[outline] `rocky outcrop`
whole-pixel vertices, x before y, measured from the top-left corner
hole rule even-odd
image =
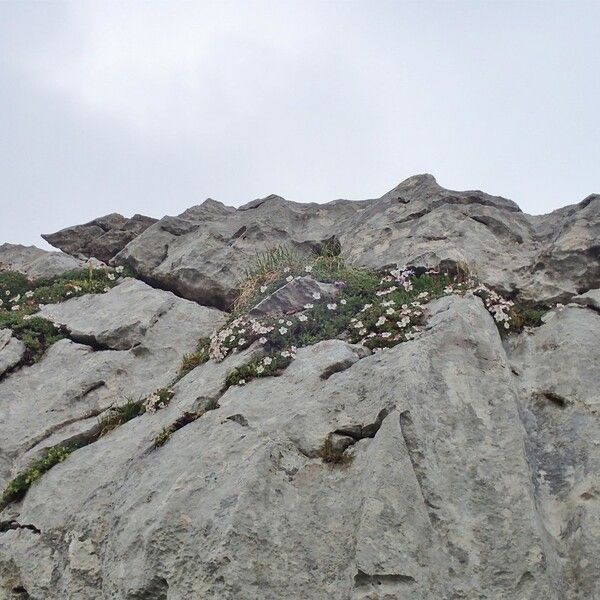
[[[550,301],[565,300],[600,284],[600,196],[594,194],[577,204],[541,217],[526,215],[510,200],[476,191],[459,192],[443,189],[431,175],[419,175],[408,179],[379,199],[360,201],[339,200],[326,204],[301,204],[270,196],[235,209],[210,199],[176,217],[164,217],[127,244],[113,259],[114,263],[130,265],[139,276],[157,286],[174,291],[183,297],[223,308],[230,305],[241,277],[254,260],[256,252],[283,244],[301,254],[318,250],[333,239],[347,259],[361,266],[382,267],[390,264],[467,267],[485,283],[511,295],[519,294],[525,298]],[[64,244],[56,243],[58,247],[71,252]],[[52,235],[45,238],[54,244]]]
[[[48,252],[33,246],[25,246],[5,243],[0,246],[0,271],[5,270],[18,271],[23,273],[31,279],[48,278],[54,277],[68,271],[81,268],[85,265],[82,261],[61,252]]]
[[[172,599],[449,600],[587,600],[600,598],[600,451],[598,230],[600,196],[543,216],[525,216],[513,202],[478,192],[452,192],[439,187],[430,176],[417,176],[377,200],[301,205],[273,196],[234,210],[212,200],[149,226],[110,259],[133,268],[145,281],[109,273],[114,288],[40,307],[41,323],[65,337],[52,343],[37,363],[24,365],[13,333],[0,329],[0,487],[26,472],[26,493],[0,501],[0,600],[168,600]],[[552,307],[513,303],[472,282],[427,274],[429,288],[401,268],[388,274],[350,269],[344,282],[324,270],[325,262],[301,262],[254,281],[232,315],[194,301],[223,307],[232,301],[244,271],[253,267],[256,252],[279,243],[302,253],[342,254],[351,264],[377,268],[394,263],[476,272],[480,279],[516,298],[554,303]],[[105,418],[127,404],[136,408],[130,419],[105,428]],[[43,474],[34,471],[53,452],[68,448]],[[23,336],[33,314],[16,311]],[[10,325],[13,310],[1,314]],[[338,326],[347,317],[351,330]]]
[[[365,358],[344,342],[332,340],[299,350],[297,359],[279,378],[259,380],[221,392],[226,371],[243,359],[239,353],[223,363],[200,365],[174,387],[175,396],[167,409],[134,420],[70,456],[32,487],[10,522],[31,525],[6,527],[0,538],[0,585],[26,590],[30,598],[262,598],[403,598],[588,599],[597,595],[599,505],[597,501],[597,397],[588,390],[597,353],[600,316],[583,306],[556,313],[536,333],[522,333],[506,353],[493,321],[478,298],[447,297],[430,304],[427,328],[417,339]],[[176,431],[165,446],[152,450],[152,439],[161,428],[202,405],[214,408]],[[323,463],[318,453],[329,436],[347,437],[351,460],[341,465]],[[575,344],[590,361],[578,365],[573,353]],[[62,354],[74,344],[66,341],[54,352]],[[12,417],[12,430],[26,432]],[[64,389],[56,389],[52,397],[64,396]]]
[[[115,213],[92,220],[85,224],[66,228],[55,233],[41,236],[52,245],[71,255],[81,258],[87,258],[94,257],[103,262],[107,262],[131,241],[157,220],[137,213],[131,218],[126,218],[119,214]]]

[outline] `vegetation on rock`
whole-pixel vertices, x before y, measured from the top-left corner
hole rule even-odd
[[[22,274],[14,271],[0,271],[0,328],[10,328],[14,336],[22,341],[27,349],[23,362],[27,365],[37,361],[52,344],[65,336],[65,332],[58,326],[46,319],[35,315],[44,304],[61,302],[68,299],[86,294],[106,292],[117,284],[125,274],[123,267],[118,267],[115,272],[102,268],[93,268],[68,272],[51,279],[39,279],[32,281]]]

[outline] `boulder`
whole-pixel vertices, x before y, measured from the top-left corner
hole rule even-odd
[[[93,257],[106,263],[131,241],[148,227],[156,221],[156,219],[138,214],[129,219],[117,213],[113,213],[93,220],[85,224],[69,227],[54,233],[41,236],[52,245],[78,258],[88,258]]]
[[[308,276],[304,276],[295,278],[265,298],[249,311],[249,315],[254,317],[283,315],[292,314],[301,311],[306,304],[315,302],[316,297],[321,300],[332,299],[339,293],[339,288],[332,284],[320,282]]]
[[[33,246],[25,246],[5,243],[0,246],[0,271],[5,270],[17,271],[21,272],[31,279],[48,278],[60,275],[67,271],[83,268],[84,262],[61,252],[49,252]]]

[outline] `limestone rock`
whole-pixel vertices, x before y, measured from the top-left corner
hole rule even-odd
[[[85,224],[66,228],[55,233],[42,235],[43,238],[51,244],[67,253],[80,258],[94,257],[106,263],[131,241],[148,227],[156,221],[156,219],[137,214],[129,219],[117,213],[113,213],[93,220]]]
[[[25,347],[22,342],[12,336],[12,332],[7,329],[0,329],[0,379],[8,371],[19,364],[25,352]]]
[[[594,289],[588,291],[585,293],[571,298],[571,302],[592,308],[600,312],[600,289]]]
[[[176,217],[165,217],[132,239],[113,259],[113,264],[128,264],[145,280],[190,299],[222,308],[230,305],[237,285],[247,269],[252,266],[257,252],[282,244],[301,254],[316,251],[333,240],[347,260],[358,265],[380,268],[391,264],[436,266],[442,263],[449,267],[466,266],[485,283],[506,293],[540,301],[566,301],[572,296],[600,285],[600,196],[594,195],[577,204],[543,216],[526,216],[512,201],[478,191],[457,192],[441,188],[431,175],[419,175],[408,179],[379,199],[360,201],[339,200],[325,204],[301,204],[270,196],[235,209],[212,200],[191,208]]]
[[[339,290],[335,285],[320,282],[308,276],[304,276],[295,278],[265,298],[249,311],[249,315],[256,317],[292,314],[302,310],[306,304],[315,302],[315,297],[322,299],[333,299],[338,294]]]
[[[495,326],[479,299],[447,297],[430,304],[428,328],[416,339],[368,357],[343,341],[326,341],[298,351],[298,357],[280,377],[262,379],[222,392],[220,382],[239,354],[217,364],[200,365],[178,384],[169,408],[131,421],[100,440],[75,452],[33,486],[12,520],[35,528],[13,526],[0,535],[0,585],[22,586],[32,598],[157,598],[178,597],[278,599],[284,597],[358,599],[474,597],[567,600],[593,598],[600,591],[592,574],[597,571],[598,505],[594,500],[592,461],[575,478],[532,485],[529,468],[541,461],[548,470],[552,462],[547,449],[555,428],[577,418],[552,402],[553,420],[532,421],[523,440],[522,419],[531,385],[537,389],[534,344],[541,347],[554,335],[568,336],[570,323],[558,324],[566,317],[580,323],[572,341],[587,327],[587,340],[596,339],[598,315],[584,308],[571,309],[540,329],[540,339],[524,334],[523,348],[510,350],[510,363]],[[175,432],[163,447],[151,451],[153,437],[180,412],[211,397],[218,407]],[[330,435],[348,438],[350,462],[337,466],[322,462],[318,452]],[[565,475],[572,470],[571,446],[588,445],[568,426],[561,436],[568,461],[558,461]],[[593,406],[593,398],[584,390],[595,356],[581,368],[581,392],[561,390],[571,401]],[[518,362],[523,384],[510,372]],[[578,493],[578,506],[562,504]],[[568,519],[562,534],[560,538],[561,515]],[[571,552],[572,560],[564,562],[564,548]]]
[[[46,278],[54,277],[68,271],[82,268],[85,263],[67,254],[60,252],[51,252],[45,251],[34,246],[25,246],[5,243],[0,246],[0,270],[8,270],[19,271],[23,273],[31,279]]]

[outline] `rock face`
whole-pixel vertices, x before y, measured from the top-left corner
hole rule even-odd
[[[80,258],[88,258],[93,257],[107,263],[112,257],[120,251],[131,241],[157,220],[138,214],[129,219],[119,214],[114,213],[97,219],[85,224],[66,228],[55,233],[42,235],[43,238],[51,244],[67,253]]]
[[[381,267],[394,263],[436,266],[441,263],[467,266],[485,283],[510,294],[550,301],[563,300],[597,286],[600,279],[600,196],[592,195],[579,203],[543,216],[527,216],[511,201],[477,191],[459,192],[443,189],[431,175],[419,175],[408,179],[379,199],[360,201],[339,200],[326,204],[301,204],[270,196],[235,209],[210,199],[176,217],[165,217],[135,237],[118,253],[102,252],[102,260],[113,257],[114,264],[128,264],[144,279],[162,288],[172,290],[184,297],[222,308],[230,304],[239,280],[255,258],[256,252],[282,244],[300,253],[319,250],[327,240],[335,240],[348,260],[362,266]],[[83,251],[77,235],[74,247],[68,242],[72,236],[59,233],[45,238],[59,248],[77,255]],[[93,227],[89,224],[63,231],[70,232]],[[94,249],[92,244],[83,254],[89,255]]]
[[[114,256],[113,263],[129,263],[146,281],[128,278],[108,292],[44,306],[40,313],[68,336],[52,345],[37,364],[19,367],[11,332],[0,330],[0,487],[55,448],[75,443],[78,448],[35,481],[24,496],[0,509],[0,600],[214,600],[483,600],[592,600],[600,598],[600,329],[598,256],[599,196],[539,218],[522,214],[512,202],[478,192],[448,192],[427,175],[411,178],[378,200],[301,206],[273,196],[236,210],[212,201],[151,225]],[[169,287],[182,296],[221,306],[230,301],[239,278],[259,250],[280,241],[302,252],[339,247],[348,260],[376,268],[391,263],[449,267],[464,263],[488,282],[519,297],[566,302],[544,313],[541,326],[502,336],[480,297],[453,289],[423,306],[424,318],[413,338],[378,352],[335,338],[298,348],[294,360],[276,376],[257,378],[242,385],[228,385],[228,375],[265,353],[259,341],[219,362],[190,361],[199,340],[223,326],[229,314],[151,286]],[[282,286],[255,307],[254,317],[295,313],[316,293],[323,298],[337,294],[336,286],[304,276]],[[169,386],[173,394],[167,407],[140,415],[99,437],[99,421],[114,407]],[[185,354],[191,366],[183,378],[176,378]]]
[[[31,279],[54,277],[67,271],[82,268],[84,264],[82,261],[61,252],[48,252],[33,246],[25,246],[5,243],[0,246],[0,270],[9,270],[22,272]]]
[[[30,598],[312,598],[367,599],[407,598],[588,599],[600,594],[596,574],[600,568],[598,482],[598,396],[592,383],[597,372],[600,316],[586,307],[569,308],[559,312],[534,334],[524,333],[506,352],[493,322],[479,299],[448,297],[432,303],[427,328],[418,339],[369,357],[341,341],[332,340],[299,350],[297,359],[280,377],[220,391],[229,365],[202,364],[176,385],[174,399],[166,410],[140,417],[77,452],[34,485],[0,537],[0,580],[7,589],[26,589]],[[102,362],[81,371],[111,370],[114,351],[95,352],[64,340],[27,378],[33,383],[61,370],[56,359],[74,365],[74,359]],[[25,450],[45,434],[34,430],[33,400],[12,398],[10,448]],[[153,435],[182,412],[212,401],[219,407],[174,433],[166,446],[151,451]],[[339,466],[323,463],[316,457],[324,440],[335,431],[351,439],[352,462]],[[94,382],[55,382],[49,398],[34,400],[56,408],[69,392],[82,411],[94,404],[80,397]],[[575,345],[587,361],[575,360]]]

